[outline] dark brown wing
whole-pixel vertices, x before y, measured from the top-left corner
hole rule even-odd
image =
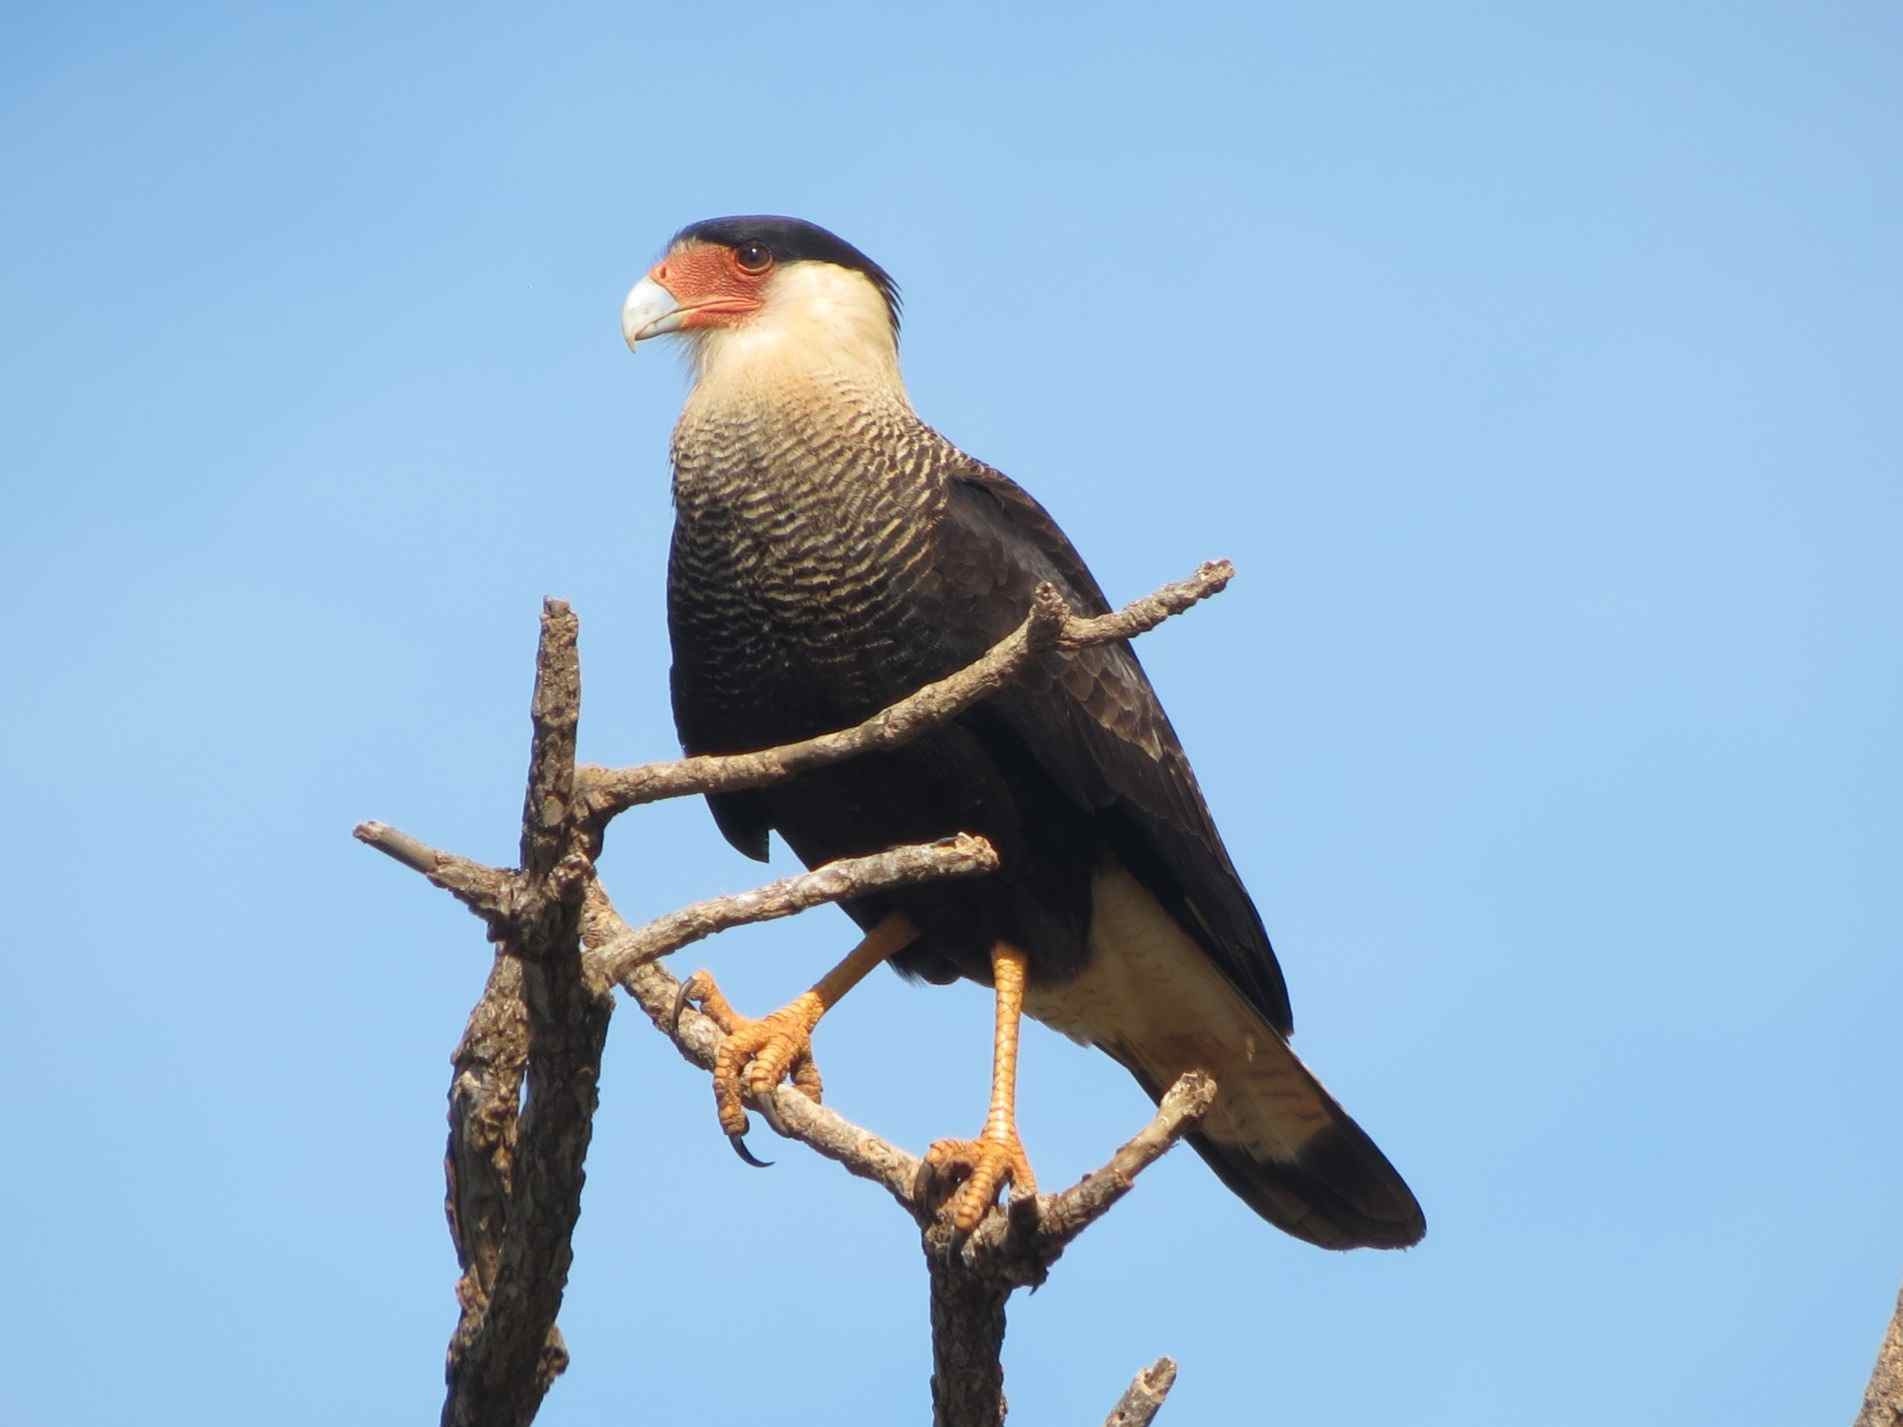
[[[984,706],[979,717],[1000,722],[1076,804],[1091,811],[1123,862],[1264,1018],[1285,1036],[1293,1031],[1288,992],[1268,936],[1219,836],[1180,742],[1134,652],[1121,642],[1050,657]],[[961,454],[938,544],[937,578],[946,608],[943,629],[964,660],[972,659],[1021,621],[1038,582],[1055,583],[1081,614],[1101,614],[1111,609],[1102,590],[1064,534],[1041,505],[1006,476]]]
[[[1261,922],[1221,842],[1183,750],[1133,652],[1116,644],[1051,658],[977,712],[1000,721],[1073,801],[1092,810],[1134,886],[1113,869],[1093,884],[1093,958],[1074,996],[1055,986],[1033,1011],[1050,1025],[1101,1047],[1128,1067],[1154,1098],[1189,1068],[1211,1071],[1222,1089],[1191,1142],[1236,1194],[1284,1230],[1324,1247],[1405,1247],[1422,1238],[1426,1220],[1414,1195],[1375,1144],[1297,1059],[1284,1040],[1293,1027],[1284,980]],[[953,605],[990,642],[1018,621],[1038,580],[1056,583],[1082,613],[1105,613],[1108,601],[1071,545],[1039,504],[1001,474],[973,463],[955,484],[940,561]]]

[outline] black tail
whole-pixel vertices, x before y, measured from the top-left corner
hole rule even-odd
[[[1190,1140],[1227,1186],[1267,1220],[1297,1237],[1328,1248],[1407,1247],[1423,1238],[1426,1218],[1408,1186],[1368,1136],[1294,1055],[1285,1038],[1154,898],[1127,876],[1098,880],[1089,958],[1081,974],[1064,982],[1030,988],[1025,1008],[1040,1021],[1108,1052],[1133,1073],[1154,1100],[1190,1069],[1206,1071],[1217,1081],[1217,1097]]]
[[[1186,1068],[1206,1069],[1218,1082],[1218,1097],[1199,1129],[1186,1137],[1226,1186],[1265,1219],[1292,1235],[1326,1248],[1405,1248],[1421,1240],[1427,1228],[1424,1213],[1411,1190],[1373,1141],[1306,1069],[1278,1033],[1263,1023],[1254,1057],[1204,1054],[1205,1065],[1181,1067],[1164,1080],[1128,1054],[1113,1051],[1155,1101]]]
[[[1229,1189],[1265,1219],[1294,1236],[1325,1248],[1404,1248],[1419,1242],[1427,1230],[1424,1213],[1409,1187],[1365,1131],[1348,1115],[1271,1030],[1276,1048],[1256,1058],[1287,1059],[1281,1076],[1304,1083],[1306,1110],[1322,1109],[1320,1118],[1288,1115],[1283,1095],[1262,1096],[1262,1076],[1237,1065],[1207,1067],[1219,1084],[1218,1099],[1201,1129],[1186,1138]],[[1153,1100],[1174,1080],[1157,1085],[1143,1071],[1130,1067]]]

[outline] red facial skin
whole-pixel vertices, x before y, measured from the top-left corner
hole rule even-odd
[[[742,268],[736,250],[721,245],[695,242],[675,248],[649,271],[648,277],[671,292],[679,302],[683,318],[677,330],[689,331],[738,325],[764,305],[763,286],[774,270],[772,262],[756,273]]]

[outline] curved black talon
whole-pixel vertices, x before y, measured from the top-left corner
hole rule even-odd
[[[689,1002],[691,985],[693,980],[692,975],[680,983],[673,1006],[669,1024],[670,1033],[678,1035],[681,1017]]]
[[[746,1144],[744,1133],[728,1135],[730,1143],[739,1157],[747,1164],[756,1168],[770,1168],[774,1162],[761,1160],[752,1153]]]

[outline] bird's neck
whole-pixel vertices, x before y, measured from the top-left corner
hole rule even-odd
[[[830,366],[789,366],[770,370],[756,368],[718,382],[701,381],[685,406],[673,437],[676,503],[684,517],[698,510],[737,506],[749,509],[838,508],[836,519],[863,508],[865,497],[878,490],[897,495],[899,488],[921,486],[929,472],[903,457],[925,431],[900,388],[862,370]]]
[[[915,417],[900,388],[850,368],[805,365],[699,385],[684,410],[673,440],[675,526],[669,573],[670,622],[678,658],[698,659],[705,679],[735,681],[735,698],[759,698],[788,669],[829,668],[831,703],[812,715],[806,733],[850,722],[889,701],[891,680],[907,677],[906,650],[933,647],[930,630],[909,632],[918,617],[912,591],[925,571],[948,493],[937,437]]]
[[[936,439],[914,414],[900,372],[896,333],[885,299],[862,275],[824,264],[792,264],[777,275],[763,307],[736,327],[711,329],[698,337],[694,352],[695,382],[674,435],[676,505],[684,524],[706,523],[733,531],[745,525],[778,543],[792,536],[850,542],[892,500],[924,514],[940,503],[935,463],[912,458]]]
[[[678,599],[689,603],[718,588],[725,598],[755,599],[748,620],[797,627],[846,619],[863,629],[886,626],[922,567],[948,496],[942,440],[919,421],[900,386],[863,367],[806,360],[730,370],[698,384],[674,432],[675,584]]]
[[[717,500],[741,494],[740,486],[758,486],[784,500],[808,492],[888,482],[903,475],[891,455],[924,431],[905,392],[890,324],[883,317],[821,304],[769,310],[743,327],[707,335],[696,354],[697,377],[674,435],[677,498],[685,505],[708,495]]]

